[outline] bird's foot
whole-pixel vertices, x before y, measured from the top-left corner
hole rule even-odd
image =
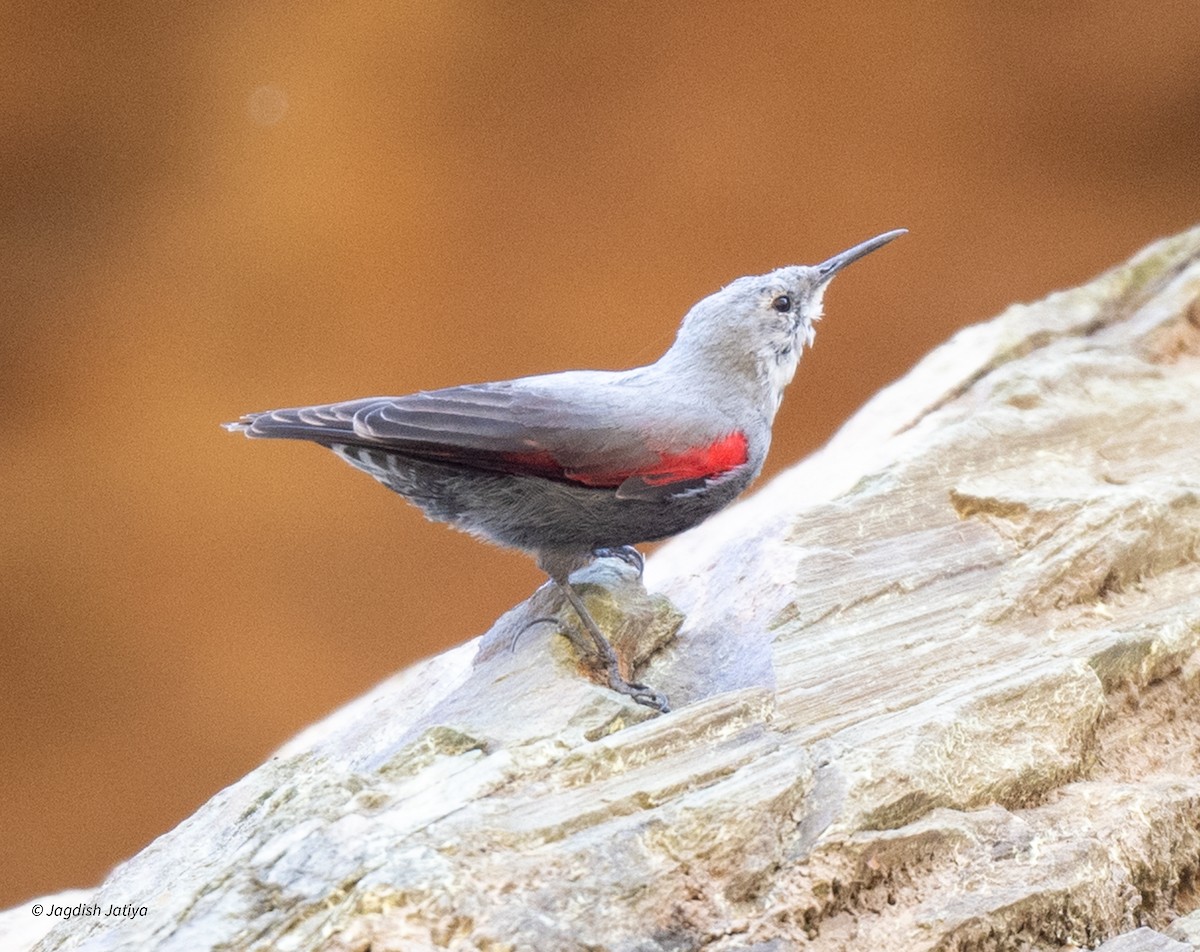
[[[583,624],[587,637],[570,625],[564,626],[564,630],[568,637],[577,648],[594,656],[605,670],[610,688],[633,699],[637,703],[667,714],[670,709],[667,697],[643,684],[626,680],[620,673],[619,661],[616,653],[591,616],[578,593],[564,580],[557,583]]]
[[[629,696],[637,703],[657,710],[661,713],[670,713],[668,697],[639,682],[630,682],[621,677],[619,673],[609,670],[609,687],[616,692]]]
[[[594,549],[592,553],[595,558],[617,558],[632,566],[637,572],[638,580],[642,579],[644,572],[644,557],[637,549],[629,545],[612,547],[602,547]]]
[[[581,652],[594,658],[605,671],[610,689],[631,698],[637,703],[667,714],[670,710],[668,698],[663,694],[639,682],[628,681],[621,675],[617,655],[608,640],[602,638],[600,643],[596,642],[594,634],[590,638],[570,624],[562,627],[567,637]]]

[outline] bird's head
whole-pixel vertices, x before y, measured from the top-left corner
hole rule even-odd
[[[701,363],[723,372],[750,378],[747,382],[767,387],[772,400],[771,415],[777,409],[784,388],[793,378],[802,347],[813,344],[816,322],[821,318],[824,293],[833,277],[844,267],[905,233],[903,228],[874,237],[813,266],[787,266],[762,275],[741,277],[695,305],[685,318],[669,355],[694,366]]]

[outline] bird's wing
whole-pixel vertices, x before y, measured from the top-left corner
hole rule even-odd
[[[615,488],[622,498],[655,498],[696,489],[746,463],[746,435],[734,429],[711,436],[697,436],[703,428],[695,426],[660,426],[655,434],[630,425],[620,406],[600,406],[583,398],[588,388],[538,386],[527,381],[463,386],[399,397],[370,398],[343,403],[254,413],[227,427],[254,437],[306,439],[325,445],[367,446],[413,457],[487,470],[551,479],[588,487]]]

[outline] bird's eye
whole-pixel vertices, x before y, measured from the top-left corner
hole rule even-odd
[[[774,298],[771,304],[772,308],[779,312],[784,313],[789,312],[792,308],[792,298],[788,295],[781,295]]]

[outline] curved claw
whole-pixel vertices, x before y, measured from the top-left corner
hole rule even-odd
[[[630,545],[612,547],[601,547],[593,550],[592,555],[597,558],[618,558],[636,569],[639,581],[644,575],[644,558],[638,550]]]
[[[518,641],[523,634],[530,628],[539,624],[548,623],[556,625],[562,624],[557,616],[540,616],[529,621],[514,633],[509,643],[509,649],[510,653],[515,653]]]
[[[631,697],[637,703],[657,710],[661,713],[670,713],[668,698],[663,694],[652,689],[641,683],[626,681],[618,675],[614,679],[610,670],[609,687],[613,690]]]

